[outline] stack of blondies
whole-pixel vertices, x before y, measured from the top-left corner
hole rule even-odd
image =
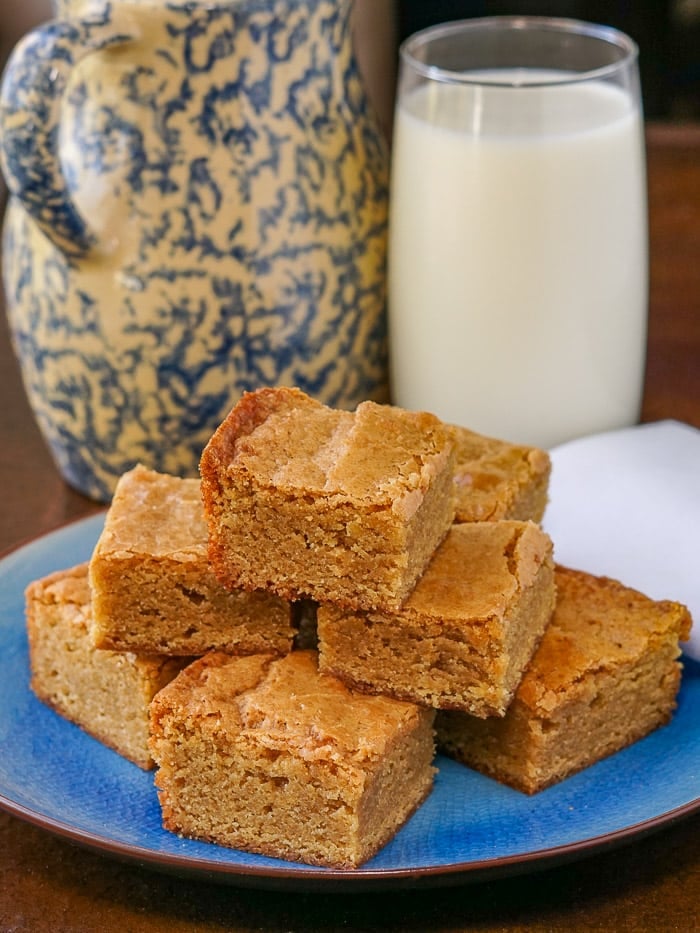
[[[328,408],[296,389],[278,388],[246,393],[212,437],[201,458],[201,480],[173,478],[138,466],[121,478],[90,562],[33,583],[26,592],[33,691],[44,701],[144,769],[154,765],[164,827],[180,834],[282,858],[342,868],[357,867],[387,842],[431,791],[436,749],[524,793],[535,793],[629,744],[668,721],[675,707],[681,672],[679,641],[689,638],[690,615],[678,602],[654,601],[616,581],[554,565],[552,542],[539,525],[546,505],[550,463],[548,454],[444,424],[432,415],[364,402],[353,413]]]

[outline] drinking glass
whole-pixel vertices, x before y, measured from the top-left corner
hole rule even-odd
[[[492,17],[443,24],[417,33],[402,44],[395,119],[390,204],[389,275],[389,327],[393,402],[407,408],[433,411],[443,419],[501,439],[548,447],[578,436],[632,424],[639,418],[644,373],[648,292],[648,241],[643,120],[635,42],[615,29],[571,20],[536,17]]]

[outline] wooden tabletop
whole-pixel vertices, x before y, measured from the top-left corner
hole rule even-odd
[[[456,886],[358,894],[267,891],[178,878],[117,861],[76,846],[0,811],[0,931],[121,931],[296,931],[385,929],[407,931],[608,931],[700,931],[700,815],[692,816],[624,845],[546,870]],[[700,127],[654,125],[648,128],[651,261],[649,341],[643,420],[677,418],[700,428]],[[3,316],[0,325],[0,553],[72,520],[89,514],[99,507],[67,488],[56,472],[26,403]]]

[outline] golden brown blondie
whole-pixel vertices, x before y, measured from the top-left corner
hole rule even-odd
[[[668,721],[674,711],[681,672],[679,640],[687,640],[692,622],[686,607],[671,601],[654,601],[614,580],[557,566],[556,577],[558,596],[554,616],[503,720],[483,720],[453,712],[439,713],[436,721],[439,745],[446,754],[530,795],[627,746]]]
[[[514,444],[481,435],[463,427],[451,426],[455,442],[456,456],[455,479],[457,497],[455,522],[460,522],[511,519],[541,521],[547,504],[549,479],[551,472],[551,459],[547,452],[538,448]]]
[[[306,597],[357,607],[398,607],[411,591],[440,541],[445,537],[454,517],[453,445],[446,427],[434,416],[365,401],[353,413],[328,408],[296,389],[276,388],[245,394],[206,446],[201,462],[202,489],[209,526],[211,563],[222,582],[229,587],[267,588],[290,600]]]
[[[61,715],[142,768],[147,769],[154,766],[148,750],[149,706],[152,697],[187,663],[189,659],[172,659],[95,649],[89,636],[90,600],[87,563],[70,569],[59,571],[30,584],[26,591],[26,617],[29,646],[32,688],[37,697]]]
[[[341,868],[355,867],[373,855],[399,828],[429,793],[433,778],[433,713],[414,705],[380,697],[356,695],[334,678],[318,673],[315,652],[300,650],[278,659],[260,655],[235,658],[214,652],[191,664],[153,700],[151,751],[159,767],[156,777],[165,828],[182,834],[270,856]]]
[[[291,647],[295,632],[292,608],[287,601],[266,592],[229,591],[220,584],[207,560],[208,539],[199,481],[158,473],[139,465],[120,478],[101,533],[90,562],[90,579],[92,590],[92,637],[96,647],[174,655],[200,656],[212,648],[236,653],[286,653]]]
[[[477,716],[503,715],[551,616],[555,598],[551,539],[533,522],[503,521],[454,525],[404,606],[398,611],[351,612],[326,603],[318,608],[318,638],[321,670],[335,675],[355,688],[409,700],[436,708],[465,710]]]

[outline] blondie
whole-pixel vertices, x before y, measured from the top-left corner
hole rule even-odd
[[[451,426],[456,450],[455,482],[456,486],[456,522],[510,519],[541,521],[547,504],[549,479],[551,472],[551,460],[547,452],[538,448],[514,444],[484,436],[462,427]]]
[[[220,580],[228,587],[267,588],[288,599],[309,598],[362,608],[397,608],[407,598],[454,518],[453,445],[447,428],[434,416],[365,401],[353,413],[330,409],[296,389],[264,389],[244,395],[215,433],[205,449],[201,461],[202,491],[209,524],[210,560]]]
[[[97,739],[144,769],[154,766],[148,748],[149,705],[152,698],[190,659],[172,659],[95,649],[89,635],[90,613],[90,595],[87,563],[70,569],[59,571],[30,584],[26,591],[26,617],[29,646],[32,689],[38,698]]]
[[[534,522],[502,521],[454,525],[404,606],[399,611],[352,612],[326,603],[318,607],[318,638],[321,670],[338,677],[356,689],[385,694],[442,709],[458,709],[480,716],[503,715],[551,617],[555,598],[552,545],[548,536]]]
[[[92,637],[96,647],[174,655],[198,656],[213,648],[237,653],[285,653],[291,649],[295,631],[292,607],[287,601],[268,593],[225,589],[217,579],[207,559],[208,542],[199,479],[182,479],[138,466],[120,478],[100,536],[90,562],[90,579],[92,590]]]
[[[355,868],[387,842],[429,793],[433,778],[433,713],[409,703],[355,694],[334,678],[318,673],[315,652],[301,649],[279,659],[261,655],[235,658],[214,652],[193,663],[155,697],[152,706],[151,751],[159,767],[156,780],[165,828],[185,835],[275,857],[340,868]]]
[[[444,753],[504,783],[532,794],[627,746],[668,721],[675,707],[681,672],[679,641],[688,639],[692,619],[684,606],[671,601],[655,601],[613,580],[557,566],[556,579],[558,594],[554,616],[503,720],[482,720],[455,712],[439,713],[436,722],[439,745]]]

